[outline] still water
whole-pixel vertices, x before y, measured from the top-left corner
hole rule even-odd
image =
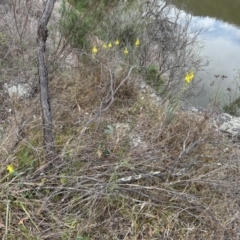
[[[180,9],[183,9],[183,4],[185,10],[193,15],[192,22],[202,28],[202,32],[200,37],[204,42],[204,48],[201,55],[209,60],[209,65],[201,72],[197,76],[203,78],[206,95],[193,100],[192,104],[196,106],[206,107],[209,103],[209,99],[214,99],[216,92],[221,100],[222,107],[231,98],[232,101],[234,97],[239,97],[240,93],[238,87],[240,84],[240,78],[238,78],[240,66],[240,0],[187,0],[174,0],[174,4]],[[217,78],[213,76],[220,75]],[[220,76],[225,76],[228,78],[222,77]]]

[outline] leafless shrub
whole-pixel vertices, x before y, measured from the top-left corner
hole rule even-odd
[[[1,35],[6,41],[1,41],[1,45],[4,45],[4,51],[1,51],[0,70],[1,82],[5,91],[5,99],[8,93],[11,95],[19,95],[20,100],[22,97],[20,91],[28,91],[27,97],[32,94],[32,90],[36,85],[36,77],[37,73],[36,62],[36,35],[37,17],[37,13],[41,8],[41,4],[37,1],[30,1],[24,0],[25,1],[12,0],[2,6],[1,17]]]
[[[162,86],[159,94],[168,93],[168,97],[175,96],[183,86],[183,80],[186,73],[190,70],[196,72],[202,69],[207,63],[199,54],[202,46],[198,39],[201,29],[191,26],[191,16],[178,9],[174,8],[170,1],[153,1],[144,2],[136,1],[134,7],[126,9],[128,6],[122,5],[114,10],[105,23],[105,30],[109,39],[114,38],[119,38],[124,44],[130,48],[134,45],[134,42],[137,37],[141,39],[141,44],[135,55],[135,58],[131,60],[132,64],[136,64],[147,69],[152,66],[155,66],[157,70],[157,77],[151,81],[162,81]],[[202,88],[200,79],[195,79],[189,89],[182,97],[186,98],[195,96],[202,93]]]

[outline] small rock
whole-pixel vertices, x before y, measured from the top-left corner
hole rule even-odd
[[[212,119],[211,120],[214,126],[220,131],[224,133],[226,133],[235,138],[236,137],[240,136],[240,117],[235,117],[230,115],[226,113],[222,113],[216,116]]]
[[[17,98],[23,99],[28,98],[30,96],[31,88],[29,85],[30,84],[21,84],[11,85],[6,83],[5,82],[4,87],[5,92],[9,94],[10,98],[15,97],[19,97]]]

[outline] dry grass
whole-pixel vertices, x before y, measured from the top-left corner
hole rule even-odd
[[[87,79],[73,72],[67,81],[60,80],[63,76],[56,77],[51,83],[56,135],[56,142],[63,161],[54,163],[54,167],[38,177],[33,177],[36,170],[44,164],[44,154],[41,148],[41,123],[39,118],[32,118],[33,114],[40,114],[35,110],[39,103],[31,101],[31,109],[27,103],[28,99],[21,103],[21,111],[28,111],[22,124],[20,137],[14,146],[10,130],[4,137],[5,144],[13,149],[6,154],[2,150],[0,195],[1,221],[3,225],[7,216],[9,223],[7,239],[225,239],[238,239],[237,231],[239,202],[239,149],[223,136],[219,135],[210,125],[207,114],[197,115],[179,111],[171,124],[166,124],[166,112],[164,106],[159,108],[146,94],[137,93],[135,89],[126,88],[127,102],[119,101],[125,94],[124,90],[109,111],[88,125],[87,129],[83,130],[92,115],[91,114],[101,99],[95,83],[97,76],[92,76]],[[5,169],[10,162],[14,164],[17,172],[16,176],[8,175]],[[128,180],[122,178],[138,175],[138,179]],[[9,200],[9,213],[5,210]],[[1,235],[5,233],[5,228],[1,227]],[[151,174],[160,171],[158,175]],[[11,124],[17,120],[13,118]],[[107,128],[112,125],[113,130]]]
[[[21,100],[17,98],[5,100],[4,114],[10,107],[12,111],[1,118],[5,131],[0,142],[0,235],[2,239],[77,240],[93,239],[98,240],[177,239],[191,240],[200,239],[236,240],[240,238],[239,226],[240,222],[239,181],[240,172],[238,143],[233,143],[210,125],[210,113],[195,114],[179,111],[174,112],[174,118],[169,122],[169,106],[166,102],[160,106],[146,93],[141,93],[135,83],[140,76],[135,70],[116,94],[114,102],[108,110],[99,115],[99,106],[109,91],[111,80],[110,71],[104,67],[104,57],[98,63],[85,55],[80,57],[79,69],[61,68],[52,75],[50,85],[56,144],[60,158],[53,163],[52,168],[39,175],[39,170],[46,164],[42,143],[41,114],[39,108],[38,93],[30,99]],[[129,72],[129,67],[121,68],[121,72],[114,79],[114,90]],[[15,169],[15,174],[8,174],[6,168],[11,163]]]

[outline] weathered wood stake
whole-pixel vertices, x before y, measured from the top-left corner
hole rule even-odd
[[[39,49],[38,56],[38,68],[39,78],[40,92],[40,96],[42,115],[43,129],[44,145],[48,161],[49,160],[53,160],[56,156],[56,152],[55,148],[53,128],[52,119],[52,115],[50,102],[48,84],[49,79],[48,78],[48,70],[46,64],[45,58],[46,46],[46,42],[48,35],[47,25],[51,16],[52,11],[54,7],[56,0],[48,0],[46,3],[38,24],[37,35],[37,41]]]

